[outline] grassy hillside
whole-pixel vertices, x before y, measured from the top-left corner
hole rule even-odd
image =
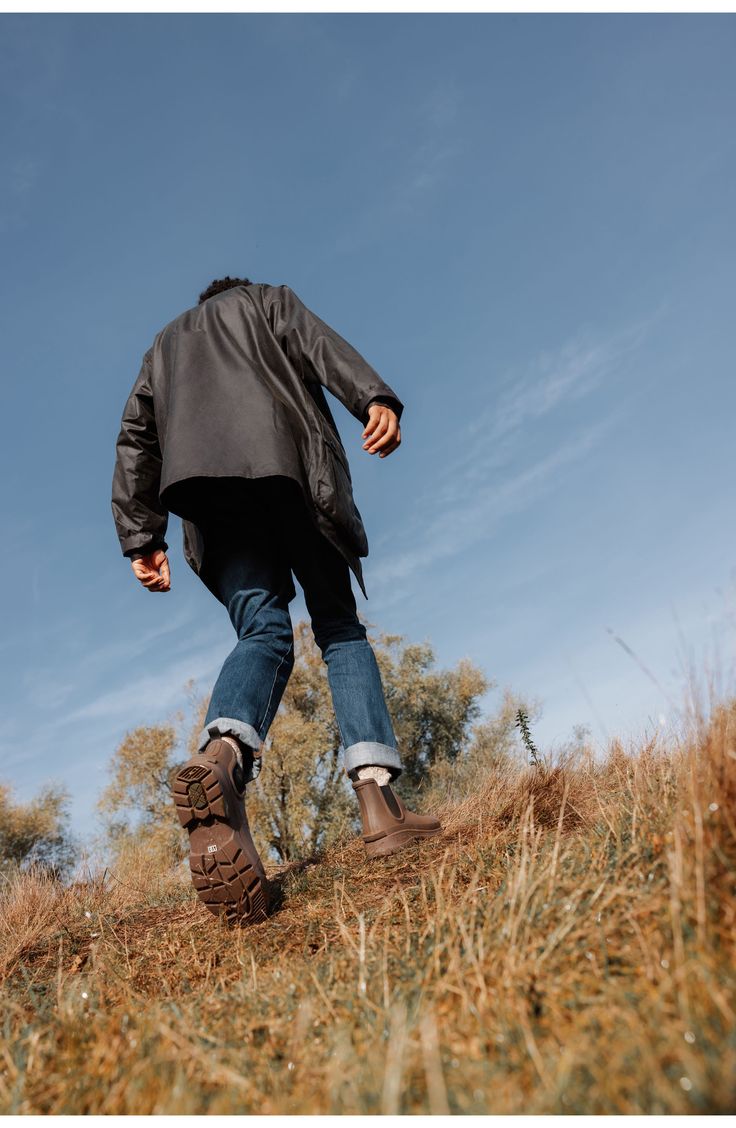
[[[4,1024],[0,1041],[0,1110],[4,1113],[723,1113],[736,1107],[736,707],[719,709],[706,732],[666,747],[653,744],[628,752],[615,742],[602,764],[583,759],[544,770],[509,766],[481,781],[473,799],[441,810],[446,834],[378,864],[365,861],[360,840],[344,841],[317,860],[278,871],[271,868],[281,903],[267,923],[232,932],[197,903],[186,878],[154,874],[144,865],[65,888],[30,874],[16,876],[0,892],[0,970]]]

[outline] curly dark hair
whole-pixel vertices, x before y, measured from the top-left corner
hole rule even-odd
[[[244,278],[232,278],[228,275],[223,278],[215,280],[199,295],[198,304],[201,304],[209,298],[223,291],[236,286],[247,286],[252,284],[250,279]]]

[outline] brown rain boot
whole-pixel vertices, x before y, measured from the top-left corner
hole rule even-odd
[[[189,760],[175,774],[172,788],[177,814],[182,825],[189,833],[192,882],[199,898],[212,913],[225,916],[229,924],[247,925],[265,920],[268,914],[269,887],[265,872],[251,836],[245,806],[244,771],[234,747],[228,741],[216,738],[209,742],[205,750]]]
[[[435,816],[417,814],[408,810],[389,784],[381,786],[372,778],[354,778],[351,772],[350,777],[359,802],[365,847],[368,858],[383,857],[404,849],[419,839],[442,833],[442,826]]]

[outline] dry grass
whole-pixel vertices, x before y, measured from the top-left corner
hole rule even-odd
[[[491,777],[471,800],[442,811],[446,835],[379,864],[367,863],[358,840],[343,843],[312,863],[273,872],[283,901],[268,923],[231,932],[199,905],[185,881],[152,875],[146,862],[66,889],[35,875],[18,876],[0,891],[0,964],[4,1025],[0,1047],[0,1112],[25,1114],[338,1113],[725,1113],[736,1106],[735,944],[736,932],[736,705],[718,710],[706,731],[663,749],[653,742],[629,754],[614,742],[602,764],[580,758],[544,772],[507,768]]]

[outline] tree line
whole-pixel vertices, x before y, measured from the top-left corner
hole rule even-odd
[[[539,710],[505,688],[495,714],[483,718],[480,699],[496,685],[469,658],[461,658],[452,669],[438,669],[431,643],[407,643],[401,634],[370,636],[380,671],[404,769],[394,787],[409,805],[440,798],[461,801],[478,786],[485,774],[512,758],[525,755],[518,734],[518,716],[538,716]],[[360,832],[357,806],[342,764],[342,749],[324,665],[308,622],[295,624],[295,665],[263,749],[263,769],[246,791],[247,811],[254,839],[266,862],[285,863],[315,856],[343,836]],[[185,686],[190,708],[159,724],[130,728],[110,758],[107,783],[97,803],[100,826],[95,852],[112,866],[124,861],[129,851],[146,851],[155,866],[177,866],[187,855],[186,835],[177,821],[170,795],[170,780],[182,762],[194,754],[208,705],[190,682]],[[72,872],[81,848],[70,826],[69,795],[63,786],[47,785],[30,802],[17,802],[9,786],[0,784],[0,870],[39,865],[65,880]]]

